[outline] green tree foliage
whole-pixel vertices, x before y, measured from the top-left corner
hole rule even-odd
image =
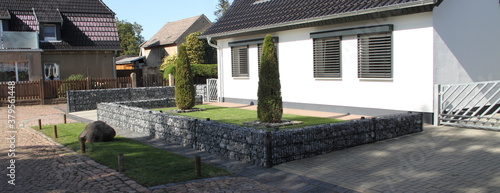
[[[136,22],[132,23],[131,23],[125,20],[119,20],[117,17],[117,27],[120,40],[120,46],[122,50],[118,52],[118,56],[127,55],[135,55],[133,56],[139,55],[140,51],[140,47],[139,47],[142,42],[144,42],[144,37],[140,34],[143,30],[142,26]]]
[[[211,47],[208,43],[206,39],[201,39],[197,38],[203,33],[201,32],[194,32],[185,37],[185,42],[187,54],[189,59],[192,64],[210,64],[217,63],[216,58],[216,52],[215,48]]]
[[[163,62],[158,70],[163,71],[163,76],[165,80],[169,80],[169,74],[171,74],[175,75],[178,57],[176,53],[175,55],[170,55],[164,58],[163,57]]]
[[[175,91],[176,104],[177,108],[184,110],[187,109],[191,109],[195,104],[195,90],[193,77],[190,66],[190,62],[186,52],[186,46],[183,44],[178,47],[178,56],[175,76],[176,80]]]
[[[277,123],[281,122],[283,112],[280,80],[279,67],[276,50],[276,48],[273,42],[271,35],[267,35],[264,40],[261,60],[261,64],[259,72],[258,99],[258,117],[260,121],[268,123]]]
[[[192,73],[192,74],[195,78],[197,76],[213,78],[217,78],[218,74],[217,68],[217,64],[192,64],[190,65]],[[168,80],[168,74],[175,74],[176,70],[176,65],[171,65],[173,66],[169,66],[163,69],[164,70],[163,74],[164,78]]]
[[[230,6],[232,4],[228,1],[230,0],[219,0],[219,2],[216,6],[216,12],[215,10],[214,15],[218,18],[215,20],[219,20],[227,10]]]

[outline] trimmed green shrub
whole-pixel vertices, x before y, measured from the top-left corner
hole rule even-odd
[[[84,75],[80,74],[72,74],[65,80],[85,80],[86,78]]]
[[[188,57],[187,58],[186,48],[183,43],[180,47],[179,45],[177,65],[175,76],[176,80],[175,91],[176,104],[177,108],[184,110],[187,109],[191,109],[195,104],[195,90],[193,76],[191,71],[190,64]]]
[[[280,80],[279,67],[276,50],[276,48],[273,42],[271,35],[267,35],[264,40],[260,67],[259,74],[258,97],[258,105],[257,112],[259,120],[266,123],[277,123],[281,122],[283,112]]]
[[[218,73],[217,68],[217,64],[191,64],[191,70],[194,77],[198,76],[209,77],[217,77]],[[174,65],[175,66],[170,66],[164,69],[164,78],[168,79],[168,74],[175,74],[176,70],[176,66]]]
[[[80,74],[72,74],[59,86],[58,97],[66,97],[66,92],[70,90],[80,90],[85,89],[87,83],[86,78],[84,75]]]

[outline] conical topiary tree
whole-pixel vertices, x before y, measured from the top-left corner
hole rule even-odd
[[[195,104],[195,93],[194,82],[190,66],[189,60],[187,56],[186,49],[185,45],[180,45],[178,51],[178,55],[176,67],[175,78],[176,78],[175,91],[176,104],[177,108],[184,110],[193,108]]]
[[[279,66],[277,57],[276,48],[273,42],[271,35],[267,35],[264,40],[262,51],[261,62],[259,73],[258,101],[258,106],[257,110],[259,121],[267,123],[277,123],[281,122],[283,112],[281,92],[281,88],[279,70]]]

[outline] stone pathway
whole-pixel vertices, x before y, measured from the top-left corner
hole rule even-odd
[[[149,192],[149,190],[120,173],[101,165],[86,157],[80,155],[64,147],[62,147],[50,139],[43,136],[38,132],[25,127],[33,126],[38,124],[38,118],[41,118],[45,124],[63,123],[62,112],[56,108],[51,108],[48,106],[33,106],[31,107],[16,107],[16,120],[21,126],[14,130],[18,133],[9,133],[7,129],[7,121],[3,118],[0,124],[0,138],[2,141],[0,148],[0,170],[2,174],[0,177],[0,192],[115,192]],[[3,106],[0,110],[0,117],[7,117],[7,109]],[[11,145],[7,138],[15,138],[15,143]],[[15,173],[15,182],[7,174]],[[15,156],[9,157],[8,152],[14,152]],[[67,122],[74,122],[72,119]],[[15,170],[6,169],[9,167]]]
[[[272,168],[262,168],[198,151],[122,129],[116,128],[118,134],[160,148],[189,157],[201,156],[203,162],[224,168],[235,174],[229,176],[162,185],[148,188],[143,187],[119,173],[72,151],[62,147],[31,129],[17,129],[15,153],[16,187],[7,183],[10,178],[6,174],[10,159],[8,155],[10,133],[7,133],[7,119],[1,118],[0,145],[0,192],[215,192],[476,192],[480,193],[500,192],[500,132],[446,127],[424,127],[425,132],[361,146],[279,165]],[[65,105],[18,107],[16,114],[18,123],[26,127],[37,125],[38,118],[42,118],[44,124],[62,123],[62,116],[65,111]],[[93,121],[82,117],[68,114],[68,122],[88,122]],[[7,117],[7,109],[3,106],[0,110],[0,117]],[[90,119],[96,119],[93,114]]]
[[[38,125],[38,119],[42,119],[42,125],[63,123],[63,115],[65,111],[65,105],[47,105],[45,106],[17,106],[15,116],[19,126],[16,130],[15,152],[15,157],[9,157],[10,144],[7,139],[12,135],[8,131],[8,123],[6,119],[2,119],[0,123],[0,138],[3,140],[0,147],[0,188],[0,192],[48,192],[52,193],[65,192],[283,192],[277,189],[246,177],[232,176],[213,179],[206,179],[166,185],[152,189],[144,187],[120,173],[60,145],[51,139],[31,128]],[[10,160],[14,160],[15,170],[15,181],[11,181],[14,185],[9,184],[10,177],[6,175],[10,169]],[[67,122],[88,122],[93,121],[84,118],[68,115]],[[0,117],[7,117],[7,107],[0,107]]]
[[[473,192],[477,193],[500,192],[500,132],[461,128],[426,126],[423,132],[366,145],[359,146],[323,155],[281,164],[275,167],[280,170],[340,185],[362,192]]]

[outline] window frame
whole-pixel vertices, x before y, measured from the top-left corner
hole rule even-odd
[[[331,36],[333,37],[313,38],[313,77],[316,79],[342,79],[342,36]]]
[[[387,33],[364,34],[358,34],[358,79],[393,79],[393,36],[392,32],[385,32]]]
[[[231,65],[232,77],[235,78],[248,78],[250,77],[249,68],[249,47],[250,46],[247,45],[243,46],[235,46],[231,47]],[[243,58],[244,57],[245,57],[243,61],[242,59],[242,54],[244,54]]]
[[[0,62],[0,64],[4,64],[11,65],[10,69],[11,68],[13,68],[12,72],[14,72],[13,76],[10,77],[15,79],[10,79],[0,80],[1,81],[17,81],[15,82],[24,81],[29,81],[29,78],[30,66],[28,61],[17,61],[15,62]],[[7,73],[12,71],[3,71],[5,67],[1,67],[0,70],[3,73]],[[25,79],[22,79],[21,81],[21,74],[24,74]],[[7,74],[5,77],[6,78],[8,78]],[[4,77],[0,77],[1,78],[3,79]]]
[[[60,67],[59,63],[53,62],[45,62],[43,65],[43,76],[44,80],[60,80],[61,74]],[[50,78],[50,76],[53,76],[53,78]],[[48,70],[50,71],[47,71]]]
[[[59,41],[58,36],[58,29],[56,24],[44,24],[42,25],[43,29],[43,38],[45,42],[48,42]],[[54,29],[54,36],[47,36],[46,30],[47,32],[46,28],[47,28],[50,27]]]

